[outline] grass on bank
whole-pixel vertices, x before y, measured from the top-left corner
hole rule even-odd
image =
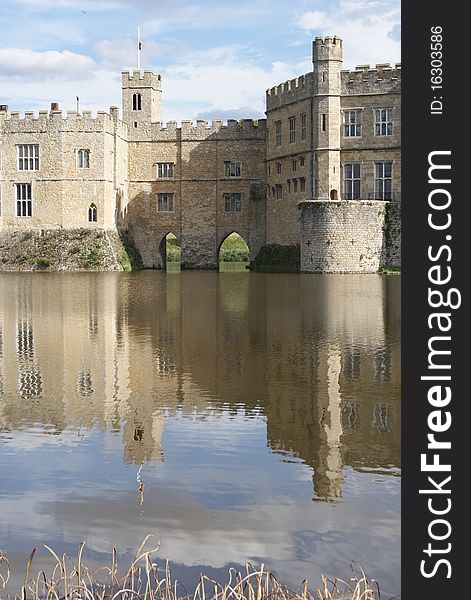
[[[167,262],[181,262],[181,247],[175,235],[171,233],[169,233],[166,238],[166,254]]]
[[[249,249],[246,243],[242,237],[236,233],[231,233],[224,241],[221,246],[219,257],[220,262],[249,262]]]
[[[147,536],[128,569],[121,577],[118,573],[117,554],[113,547],[110,565],[94,571],[87,566],[83,559],[84,541],[80,544],[76,558],[72,558],[65,554],[60,557],[47,545],[37,547],[33,550],[27,563],[23,585],[12,597],[21,600],[191,600],[380,600],[379,586],[374,582],[370,582],[360,567],[348,583],[341,580],[333,581],[323,577],[321,587],[314,592],[308,591],[307,582],[303,581],[298,591],[286,587],[271,573],[265,569],[263,563],[258,569],[247,563],[245,573],[229,568],[228,579],[223,585],[202,574],[194,591],[186,590],[182,583],[172,578],[168,561],[162,570],[151,559],[160,546],[147,551],[145,547],[151,536]],[[53,561],[50,573],[42,571],[35,573],[32,566],[35,555],[40,547],[50,553]],[[6,556],[0,552],[0,599],[11,598],[1,592],[5,590],[10,574],[10,564]]]
[[[401,272],[401,267],[395,266],[383,266],[379,268],[378,273],[383,274],[400,274]]]

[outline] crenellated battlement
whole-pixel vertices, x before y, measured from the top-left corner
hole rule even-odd
[[[397,63],[393,66],[388,63],[381,63],[372,68],[367,64],[358,66],[353,70],[341,70],[341,95],[357,95],[381,93],[399,93],[401,88],[401,64]],[[266,100],[267,110],[273,109],[311,97],[314,92],[314,73],[310,72],[266,90]]]
[[[267,110],[280,107],[284,105],[311,97],[313,93],[314,74],[310,72],[296,78],[286,81],[278,85],[266,90],[266,98]]]
[[[315,63],[319,61],[338,61],[342,62],[343,58],[343,47],[342,40],[339,36],[336,35],[332,36],[317,36],[313,42],[313,62]]]
[[[155,90],[161,90],[161,75],[148,70],[142,71],[138,70],[132,71],[122,71],[122,88],[151,88]]]
[[[401,63],[396,63],[393,67],[388,63],[381,63],[372,68],[367,64],[358,66],[353,70],[341,70],[341,94],[346,96],[355,95],[386,93],[400,93],[401,85]]]
[[[214,133],[215,132],[232,132],[237,133],[252,132],[264,132],[266,129],[266,120],[264,119],[257,120],[251,119],[243,119],[237,120],[229,118],[225,124],[223,120],[214,120],[210,122],[203,120],[197,120],[196,124],[192,121],[181,121],[181,128],[182,134],[198,131]]]
[[[37,115],[32,111],[25,111],[23,116],[17,111],[6,113],[2,119],[2,130],[4,134],[28,133],[67,132],[111,132],[118,131],[119,134],[125,135],[127,131],[127,126],[117,118],[116,112],[108,113],[104,111],[98,111],[94,117],[91,110],[84,110],[80,112],[69,110],[65,113],[60,110],[40,110]]]
[[[245,139],[249,138],[254,139],[265,139],[266,135],[266,119],[257,120],[247,119],[236,120],[230,119],[225,123],[221,120],[214,120],[210,122],[203,120],[197,120],[196,122],[189,120],[184,120],[179,125],[177,121],[170,121],[166,123],[152,123],[149,129],[147,129],[144,135],[140,132],[135,133],[131,128],[129,132],[134,141],[151,141],[204,140],[213,137],[216,139]]]

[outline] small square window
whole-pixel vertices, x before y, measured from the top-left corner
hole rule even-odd
[[[174,163],[157,163],[157,175],[159,179],[162,178],[173,178],[174,176]]]
[[[351,111],[345,111],[343,117],[344,115],[344,137],[361,137],[361,122],[362,110],[353,110]]]
[[[35,144],[27,144],[23,145],[17,145],[17,166],[18,170],[23,171],[39,171],[39,145]]]
[[[226,212],[241,212],[241,193],[224,193],[225,209]]]
[[[392,109],[375,109],[375,136],[381,136],[392,135],[393,124],[392,113]]]
[[[228,161],[224,161],[224,167],[225,177],[240,177],[241,175],[241,167],[240,162]]]
[[[157,212],[173,212],[174,208],[174,193],[158,193],[157,196]]]

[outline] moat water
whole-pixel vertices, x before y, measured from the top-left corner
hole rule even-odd
[[[18,591],[31,548],[42,543],[73,555],[82,539],[86,541],[85,560],[97,568],[109,563],[113,545],[123,567],[147,534],[154,534],[162,541],[158,556],[170,559],[173,572],[191,588],[201,572],[224,581],[229,566],[263,562],[286,583],[297,588],[306,577],[313,588],[323,575],[349,579],[351,561],[357,561],[370,576],[380,581],[384,599],[400,592],[400,276],[372,275],[316,275],[194,272],[171,273],[147,271],[132,273],[0,273],[0,549],[12,560],[12,587]],[[45,551],[39,552],[31,569],[35,572],[51,563]],[[137,490],[140,482],[145,484],[143,495]]]

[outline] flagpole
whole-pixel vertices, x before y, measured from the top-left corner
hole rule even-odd
[[[140,32],[139,27],[138,30],[138,35],[137,54],[137,67],[140,72],[141,66],[141,55],[140,57],[141,51]]]

